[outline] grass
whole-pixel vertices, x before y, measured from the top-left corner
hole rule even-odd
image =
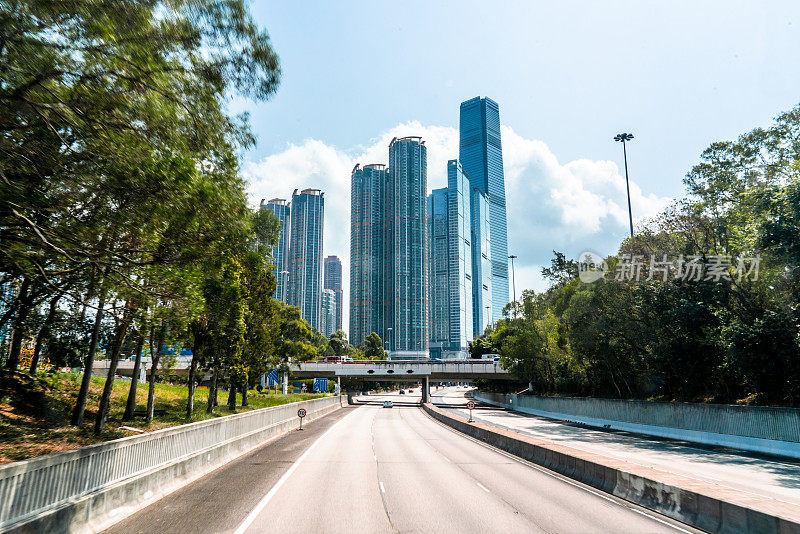
[[[15,376],[14,389],[5,388],[0,391],[0,464],[11,462],[136,434],[119,428],[126,425],[148,432],[189,422],[185,417],[188,391],[187,386],[156,383],[155,410],[165,410],[164,415],[154,417],[151,425],[146,425],[144,416],[125,423],[121,421],[131,382],[115,380],[106,431],[100,436],[93,435],[93,426],[105,379],[97,377],[92,378],[84,423],[80,428],[69,426],[71,411],[75,403],[80,385],[81,375],[68,373],[30,377],[20,373]],[[324,394],[260,394],[251,389],[248,396],[249,407],[237,406],[236,413],[322,397]],[[227,407],[227,393],[220,391],[218,398],[219,405],[213,414],[205,413],[209,390],[205,387],[198,387],[195,392],[193,422],[232,414]],[[137,388],[137,411],[146,409],[148,384],[139,384]],[[241,404],[241,394],[236,398]]]

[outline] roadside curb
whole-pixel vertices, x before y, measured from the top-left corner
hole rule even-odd
[[[470,423],[464,418],[444,411],[426,402],[422,408],[435,419],[465,434],[526,460],[593,487],[702,530],[722,533],[747,532],[770,534],[800,533],[800,510],[791,514],[779,509],[782,503],[736,490],[717,487],[678,475],[669,475],[644,467],[604,457],[477,422]],[[724,496],[711,496],[716,493]]]

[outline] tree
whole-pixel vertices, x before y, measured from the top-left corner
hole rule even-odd
[[[332,334],[328,342],[335,356],[342,356],[348,354],[349,345],[346,333],[342,330],[338,330]]]
[[[364,355],[367,360],[385,360],[387,357],[383,345],[383,341],[377,333],[373,332],[364,339]]]

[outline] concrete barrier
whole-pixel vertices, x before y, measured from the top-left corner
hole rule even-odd
[[[296,427],[298,423],[297,410],[302,407],[307,411],[306,421],[317,419],[341,407],[342,399],[338,396],[317,399],[261,409],[165,429],[150,433],[97,444],[0,466],[0,532],[100,532],[128,515],[239,456]]]
[[[776,510],[776,501],[736,490],[724,488],[724,495],[719,495],[723,490],[709,483],[703,483],[677,475],[659,472],[647,467],[597,455],[480,423],[468,423],[466,419],[446,412],[430,404],[424,404],[423,409],[435,419],[465,434],[526,460],[588,485],[707,532],[732,533],[786,534],[800,532],[800,512],[796,508]]]
[[[528,395],[511,395],[476,392],[473,398],[485,403],[518,411],[555,419],[576,422],[600,428],[621,430],[643,434],[712,445],[718,445],[750,451],[800,458],[800,410],[792,408],[756,407],[730,405],[617,400],[607,399],[556,397],[544,397]]]

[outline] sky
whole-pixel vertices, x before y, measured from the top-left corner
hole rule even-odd
[[[509,232],[509,253],[518,255],[514,276],[518,296],[523,289],[544,290],[547,286],[539,273],[558,250],[573,258],[588,250],[605,256],[615,253],[628,228],[622,147],[612,139],[619,132],[632,132],[636,138],[627,146],[634,225],[643,223],[684,193],[683,178],[711,141],[733,139],[755,127],[768,125],[777,114],[800,103],[800,1],[672,1],[382,2],[276,2],[256,0],[250,5],[258,23],[266,29],[281,60],[282,78],[277,94],[265,103],[232,98],[229,110],[248,113],[259,144],[241,156],[252,207],[263,198],[290,198],[293,189],[318,188],[325,192],[324,255],[337,255],[343,260],[345,332],[348,326],[350,173],[355,164],[387,163],[389,142],[394,136],[420,135],[428,147],[428,188],[446,186],[446,161],[458,157],[459,103],[475,96],[488,96],[500,104]]]

